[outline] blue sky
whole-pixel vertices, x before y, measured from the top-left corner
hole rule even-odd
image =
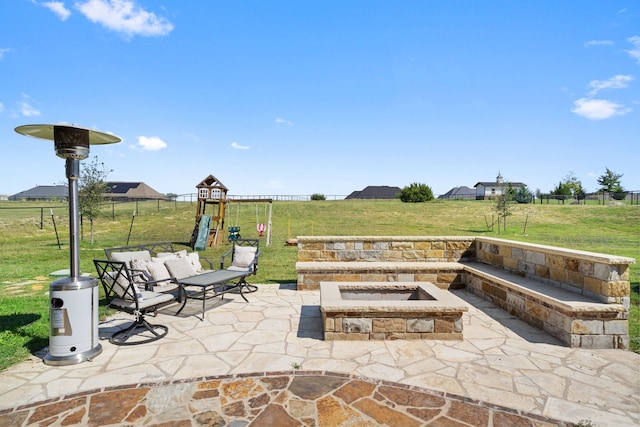
[[[122,143],[92,147],[90,152],[112,170],[109,181],[143,181],[160,192],[181,194],[196,192],[195,185],[212,173],[236,195],[345,195],[370,185],[406,186],[414,182],[427,184],[439,195],[456,186],[494,180],[499,171],[505,179],[547,192],[572,172],[588,191],[595,191],[606,167],[621,175],[624,188],[640,191],[640,2],[628,0],[535,1],[350,1],[78,0],[62,1],[6,0],[0,4],[0,130],[3,158],[0,174],[0,194],[13,194],[35,186],[66,183],[64,161],[55,155],[52,143],[18,135],[13,128],[30,123],[74,124],[121,136]]]

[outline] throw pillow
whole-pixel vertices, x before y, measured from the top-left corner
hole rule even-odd
[[[147,268],[151,276],[154,281],[158,281],[167,280],[171,278],[171,276],[167,268],[163,262],[156,262],[152,261],[147,263]]]
[[[184,258],[176,258],[174,259],[169,259],[165,261],[165,265],[172,276],[177,279],[182,279],[188,277],[193,276],[197,274],[191,263],[188,259]]]
[[[256,254],[257,248],[253,246],[235,246],[234,250],[232,266],[236,267],[245,268],[249,268],[249,266],[254,259]]]
[[[188,254],[188,260],[190,261],[196,272],[196,273],[200,273],[204,271],[204,270],[200,262],[199,254],[196,252],[192,252]]]
[[[130,268],[133,270],[138,270],[146,273],[149,274],[149,272],[147,266],[148,261],[137,259],[132,259],[130,262]]]

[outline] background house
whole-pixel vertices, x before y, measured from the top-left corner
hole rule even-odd
[[[166,195],[158,192],[144,183],[142,182],[106,182],[108,190],[104,197],[109,200],[118,201],[152,200],[163,200],[168,199]]]
[[[474,185],[476,192],[476,200],[485,200],[494,198],[503,195],[506,190],[510,185],[516,191],[523,187],[525,187],[525,183],[515,182],[504,182],[503,178],[499,172],[495,182],[479,182]]]
[[[461,200],[472,200],[476,199],[476,191],[474,188],[470,188],[466,186],[459,186],[453,188],[444,194],[438,196],[438,199]]]
[[[382,186],[367,186],[366,188],[360,191],[354,191],[344,199],[394,199],[398,196],[396,195],[402,190],[398,187]]]
[[[68,187],[65,185],[52,185],[50,186],[37,186],[30,189],[15,194],[8,197],[8,200],[12,201],[23,200],[39,200],[48,201],[59,200],[68,201]]]

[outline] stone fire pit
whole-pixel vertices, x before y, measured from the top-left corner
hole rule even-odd
[[[320,300],[325,340],[372,340],[417,339],[461,340],[463,336],[462,314],[468,310],[466,303],[451,293],[440,289],[430,282],[320,282]]]

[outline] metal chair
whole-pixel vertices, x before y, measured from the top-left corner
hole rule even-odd
[[[127,266],[126,262],[106,260],[94,260],[99,279],[104,289],[108,307],[134,315],[135,319],[130,326],[113,334],[108,341],[116,345],[130,345],[145,344],[162,338],[168,334],[168,327],[164,325],[151,324],[144,318],[147,313],[155,313],[161,308],[178,303],[183,303],[176,314],[181,311],[186,303],[186,292],[181,284],[176,283],[176,291],[163,293],[151,290],[156,282],[150,281],[143,273],[130,270]]]
[[[238,239],[234,241],[231,249],[222,255],[220,265],[220,269],[225,269],[225,264],[226,261],[230,255],[230,265],[226,269],[234,271],[247,271],[249,276],[257,274],[259,257],[261,253],[259,246],[259,239]],[[258,288],[254,285],[246,284],[247,288],[249,292],[255,292]]]

